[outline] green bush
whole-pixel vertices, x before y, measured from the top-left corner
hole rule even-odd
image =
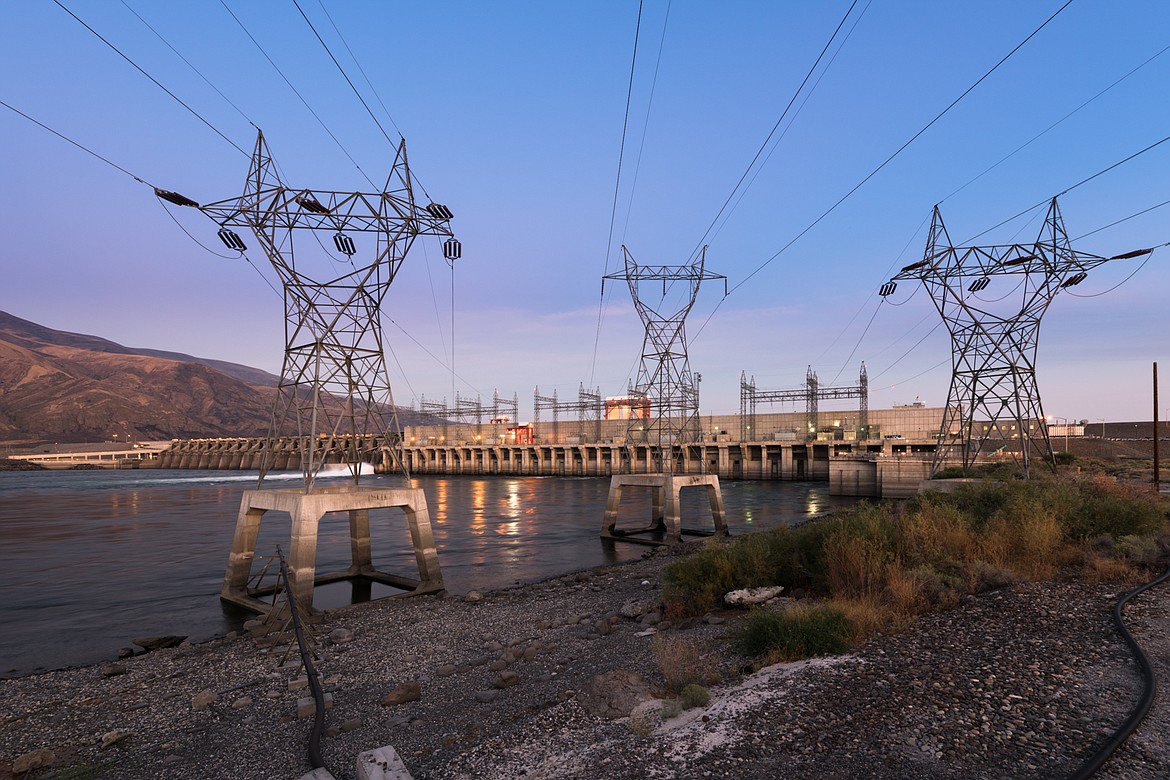
[[[754,657],[766,656],[776,660],[794,660],[806,657],[839,654],[848,650],[853,626],[841,610],[826,605],[806,609],[796,608],[780,612],[764,609],[758,609],[749,614],[734,636],[734,647],[742,654]]]
[[[707,688],[697,684],[689,684],[683,688],[680,694],[681,701],[684,709],[689,709],[706,706],[710,700],[710,694]]]

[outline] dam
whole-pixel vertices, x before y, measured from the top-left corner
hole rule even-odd
[[[868,410],[869,426],[859,427],[859,412],[821,412],[811,437],[805,412],[756,414],[751,427],[738,415],[702,415],[702,441],[673,448],[675,474],[712,474],[730,480],[827,481],[836,496],[903,497],[914,494],[929,472],[943,410],[914,404],[887,410]],[[483,423],[442,423],[404,428],[401,456],[411,474],[592,477],[652,473],[657,448],[626,442],[628,420],[571,420],[517,424],[505,418]],[[258,470],[268,443],[259,438],[207,438],[174,441],[152,461],[139,464],[144,468],[234,470]],[[337,460],[324,438],[288,437],[275,441],[274,470],[300,469],[302,457],[314,446],[314,459]],[[371,435],[360,449],[378,471],[390,470],[392,461]]]

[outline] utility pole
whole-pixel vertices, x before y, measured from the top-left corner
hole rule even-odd
[[[1153,364],[1153,436],[1154,448],[1153,471],[1153,480],[1156,490],[1160,483],[1160,441],[1158,428],[1159,424],[1158,365],[1156,361]]]

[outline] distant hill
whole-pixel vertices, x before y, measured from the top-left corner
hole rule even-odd
[[[130,435],[140,440],[226,436],[262,436],[267,434],[278,377],[258,369],[223,361],[158,350],[130,348],[99,337],[54,330],[0,311],[0,440],[76,442]]]
[[[266,434],[278,378],[259,369],[175,353],[130,348],[98,337],[55,330],[0,312],[0,439],[74,441],[131,435],[139,439],[161,439],[209,436],[257,436]]]

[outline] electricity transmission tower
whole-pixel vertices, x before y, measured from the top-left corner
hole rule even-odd
[[[674,471],[674,447],[696,443],[700,440],[698,392],[698,377],[691,372],[684,326],[685,320],[694,304],[702,281],[727,277],[705,270],[705,246],[694,262],[686,265],[638,265],[624,245],[625,270],[603,277],[627,282],[637,311],[645,326],[645,334],[634,394],[649,401],[648,418],[631,416],[627,436],[628,443],[645,445],[651,450],[655,468],[659,471]],[[676,282],[687,286],[682,293],[668,302],[668,294]],[[650,302],[660,281],[662,292],[657,309]]]
[[[292,188],[282,182],[263,135],[259,133],[243,195],[198,207],[220,225],[219,235],[228,247],[243,251],[246,245],[232,227],[252,230],[282,282],[286,322],[285,354],[266,452],[271,452],[274,439],[297,436],[302,442],[302,467],[306,492],[310,493],[326,452],[340,453],[357,485],[363,452],[372,443],[402,469],[401,433],[393,401],[382,341],[381,309],[385,296],[417,236],[445,236],[444,254],[449,262],[461,257],[461,248],[450,227],[451,212],[447,207],[433,202],[423,206],[416,201],[416,182],[409,169],[404,140],[400,144],[383,192],[371,193]],[[319,263],[327,242],[332,243],[342,259]],[[266,459],[260,470],[260,483],[273,463]]]
[[[1090,270],[1110,260],[1126,259],[1151,253],[1149,248],[1107,258],[1072,250],[1057,203],[1053,197],[1038,238],[1031,244],[953,247],[936,205],[923,260],[905,267],[879,290],[883,298],[893,293],[899,280],[918,280],[924,285],[952,337],[952,379],[931,475],[935,474],[949,458],[958,458],[965,475],[991,439],[998,440],[997,450],[1009,453],[1027,477],[1032,454],[1054,467],[1055,462],[1035,375],[1040,320],[1055,296],[1063,289],[1082,283]]]

